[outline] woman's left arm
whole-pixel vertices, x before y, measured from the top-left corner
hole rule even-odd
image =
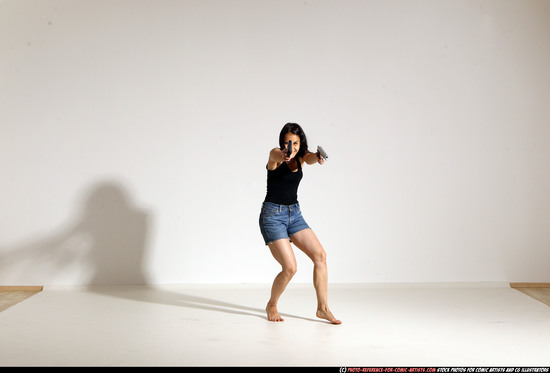
[[[305,154],[304,157],[304,161],[309,165],[316,164],[314,163],[324,164],[326,160],[318,155],[318,153],[308,152],[310,153]]]

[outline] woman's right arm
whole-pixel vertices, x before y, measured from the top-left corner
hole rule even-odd
[[[273,148],[270,152],[268,164],[267,166],[269,170],[273,170],[277,168],[277,166],[281,164],[283,162],[290,159],[286,157],[285,151],[278,148]]]

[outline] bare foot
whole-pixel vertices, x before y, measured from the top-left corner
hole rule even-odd
[[[268,304],[266,308],[267,316],[269,321],[277,322],[281,322],[285,320],[279,315],[279,314],[276,306],[275,306]]]
[[[321,318],[329,321],[330,323],[335,324],[339,324],[343,323],[341,321],[336,319],[328,309],[326,311],[324,310],[320,310],[318,309],[316,313],[317,318]]]

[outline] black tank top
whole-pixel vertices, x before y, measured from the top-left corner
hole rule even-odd
[[[294,172],[292,172],[287,163],[283,162],[279,167],[274,170],[267,170],[267,193],[264,202],[269,202],[284,205],[292,205],[298,203],[297,194],[298,187],[303,175],[301,163],[297,158],[298,170]]]

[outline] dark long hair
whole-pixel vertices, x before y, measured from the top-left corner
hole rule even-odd
[[[307,140],[305,133],[299,124],[295,123],[286,123],[280,133],[279,140],[279,144],[281,149],[287,148],[284,140],[287,133],[291,133],[299,136],[301,144],[298,152],[296,156],[303,158],[305,154],[309,153],[308,147]]]

